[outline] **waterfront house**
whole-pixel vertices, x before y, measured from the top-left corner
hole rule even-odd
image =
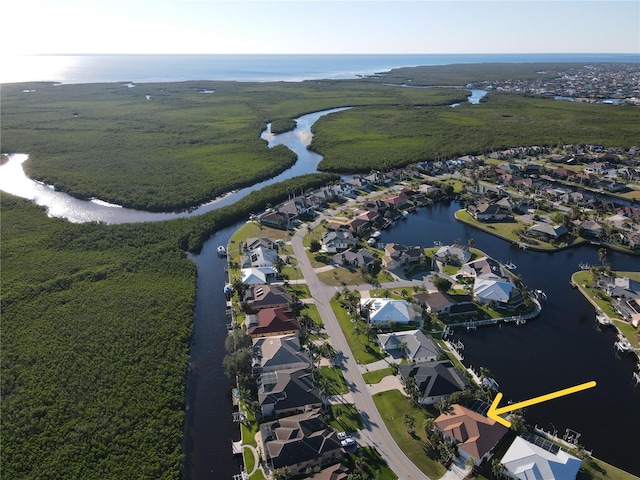
[[[302,197],[297,197],[284,203],[278,207],[278,211],[285,214],[289,215],[292,220],[297,218],[301,215],[309,214],[313,212],[314,205],[309,202],[306,198]]]
[[[545,241],[557,240],[563,236],[568,232],[567,228],[563,225],[554,225],[546,223],[539,223],[534,225],[527,229],[526,234],[529,236],[538,238]]]
[[[414,294],[414,299],[425,308],[428,313],[436,313],[453,315],[474,312],[478,310],[469,295],[450,295],[445,292],[435,292],[433,293],[422,293]]]
[[[557,445],[534,434],[523,434],[514,440],[500,461],[504,467],[509,478],[524,480],[536,479],[555,480],[574,480],[582,464],[581,460],[563,450]]]
[[[502,280],[486,279],[477,279],[474,283],[473,290],[474,296],[477,302],[482,304],[486,304],[493,301],[503,307],[509,306],[514,306],[522,300],[522,295],[516,286],[511,282]]]
[[[292,369],[281,369],[261,374],[258,380],[258,401],[261,407],[262,415],[266,417],[271,415],[280,416],[306,411],[315,408],[320,408],[323,404],[320,391],[315,385],[311,368],[294,368]]]
[[[380,345],[384,351],[393,356],[400,356],[412,362],[422,362],[435,361],[441,352],[439,348],[432,339],[423,334],[421,330],[411,330],[409,331],[395,332],[384,334],[379,334],[377,337]]]
[[[289,215],[277,211],[269,210],[257,216],[256,218],[260,224],[277,229],[281,229],[285,230],[290,228],[291,223],[291,219]]]
[[[279,285],[262,285],[260,286],[255,286],[247,289],[243,301],[248,304],[250,311],[254,313],[265,308],[271,308],[288,307],[292,299],[290,294],[286,290],[285,288]]]
[[[291,334],[300,335],[300,324],[291,311],[286,307],[281,307],[277,308],[266,308],[259,310],[255,316],[247,315],[248,321],[247,331],[252,338],[266,337]]]
[[[462,264],[466,263],[470,260],[472,256],[471,252],[460,247],[456,245],[451,246],[443,246],[438,249],[434,255],[434,259],[443,263],[461,266]]]
[[[421,320],[421,313],[418,307],[403,300],[399,300],[387,298],[366,298],[360,300],[360,305],[361,311],[365,317],[369,319],[370,323],[374,325],[388,325],[390,321],[399,324],[407,324],[411,322],[417,322]]]
[[[573,223],[579,228],[582,236],[594,238],[600,238],[605,232],[604,227],[597,222],[590,220],[585,220],[583,221],[579,220],[575,220]]]
[[[265,248],[260,246],[252,250],[247,251],[243,257],[242,262],[242,267],[246,268],[251,267],[257,268],[258,267],[270,267],[274,265],[278,256],[278,251]]]
[[[241,279],[242,283],[249,285],[263,285],[268,283],[278,277],[278,270],[274,267],[258,267],[256,268],[245,268],[241,269]]]
[[[469,209],[470,214],[478,221],[503,220],[509,217],[509,214],[500,206],[496,204],[492,203],[483,203],[477,206],[470,206]]]
[[[350,231],[338,230],[336,231],[328,231],[323,233],[321,241],[322,251],[329,253],[334,253],[351,248],[357,245],[357,240]]]
[[[463,265],[461,271],[464,276],[474,277],[478,279],[494,279],[498,280],[503,279],[508,279],[509,277],[501,263],[490,257],[483,257]]]
[[[401,244],[391,243],[385,244],[385,253],[381,264],[388,269],[395,269],[410,264],[420,263],[424,258],[424,251],[422,247],[418,246],[406,246]]]
[[[255,250],[261,247],[262,248],[270,250],[278,250],[278,244],[271,239],[266,237],[253,237],[247,239],[244,245],[245,251]]]
[[[490,457],[493,449],[502,437],[507,433],[508,429],[501,424],[461,405],[453,404],[449,410],[436,418],[435,427],[442,432],[445,438],[456,444],[463,461],[472,457],[477,466],[485,459]]]
[[[306,470],[331,464],[338,463],[342,457],[342,449],[335,430],[327,426],[319,409],[314,410],[291,416],[261,425],[261,433],[262,451],[266,456],[266,461],[273,470],[288,467],[291,476],[303,475]]]
[[[409,377],[413,377],[418,391],[418,402],[423,405],[431,405],[436,403],[455,392],[465,390],[467,383],[453,364],[449,360],[425,362],[399,365],[399,373],[405,385]]]
[[[252,353],[253,361],[252,363],[254,376],[258,376],[265,372],[288,369],[308,368],[311,367],[311,361],[307,353],[301,350],[299,338],[297,334],[288,334],[266,337],[255,338],[253,341]]]

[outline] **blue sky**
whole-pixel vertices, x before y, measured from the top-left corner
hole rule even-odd
[[[7,0],[2,5],[3,40],[0,51],[3,55],[55,53],[483,53],[640,53],[640,1],[543,0],[473,1],[454,0],[440,1],[370,1],[291,0],[287,1],[199,0]]]

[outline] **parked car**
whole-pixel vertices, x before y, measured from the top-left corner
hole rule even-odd
[[[348,447],[352,446],[356,444],[355,440],[351,437],[347,437],[341,441],[341,446],[344,447]]]
[[[342,441],[343,439],[344,441],[347,437],[347,436],[346,432],[342,431],[337,433],[337,438]]]

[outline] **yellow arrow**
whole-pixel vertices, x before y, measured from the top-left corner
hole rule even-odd
[[[502,414],[543,402],[590,388],[597,386],[595,381],[585,383],[571,387],[527,400],[498,408],[498,405],[503,396],[501,392],[497,394],[491,406],[487,412],[487,417],[492,419],[502,424],[508,428],[511,426],[512,423],[499,416]]]

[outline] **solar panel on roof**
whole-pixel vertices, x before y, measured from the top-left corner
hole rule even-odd
[[[560,447],[552,442],[540,436],[534,434],[530,432],[525,432],[521,434],[522,438],[531,443],[555,455],[560,451]]]

